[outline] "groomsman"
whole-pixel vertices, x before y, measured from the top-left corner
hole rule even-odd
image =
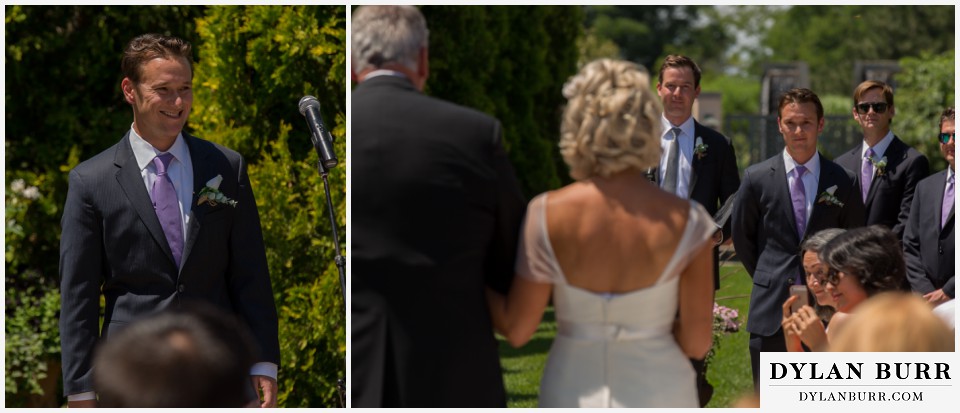
[[[663,111],[661,118],[662,132],[660,143],[662,151],[659,167],[647,172],[647,176],[665,190],[684,198],[691,199],[703,205],[709,214],[714,215],[740,185],[734,149],[730,140],[718,132],[699,123],[692,116],[693,103],[700,93],[701,70],[691,58],[680,55],[668,55],[659,69],[657,91],[662,101]],[[701,407],[706,405],[712,394],[712,387],[706,380],[705,366],[702,360],[691,360],[698,373],[698,389],[700,396]],[[713,281],[715,290],[719,288],[719,260],[718,247],[714,246]],[[730,226],[723,226],[723,238],[728,240]]]
[[[696,201],[705,207],[708,213],[714,215],[730,196],[736,192],[740,184],[734,148],[730,140],[718,132],[699,123],[692,116],[693,103],[700,93],[701,70],[691,58],[680,55],[668,55],[660,67],[657,90],[663,105],[661,145],[661,160],[658,169],[647,171],[648,178],[659,184],[661,188],[678,196]],[[718,249],[714,247],[714,288],[719,289]],[[729,225],[725,225],[723,233],[724,240],[729,238]]]
[[[526,204],[502,144],[501,125],[493,116],[422,94],[428,74],[428,29],[422,13],[414,6],[361,6],[352,13],[352,65],[359,83],[352,93],[352,249],[351,313],[352,401],[354,407],[506,407],[506,399],[497,345],[484,292],[485,285],[505,291],[512,280],[519,228]]]
[[[881,81],[868,80],[858,85],[853,94],[854,106],[852,112],[863,131],[863,141],[849,151],[836,158],[835,162],[854,173],[856,184],[859,189],[866,213],[866,225],[880,224],[890,228],[902,239],[917,183],[929,174],[928,158],[906,144],[892,132],[890,126],[895,113],[893,89]]]
[[[777,122],[785,144],[784,152],[746,169],[735,203],[732,215],[733,242],[738,256],[753,280],[747,326],[755,391],[759,391],[759,352],[786,351],[783,333],[780,324],[782,317],[782,305],[789,296],[789,285],[803,283],[803,270],[798,247],[805,236],[827,228],[849,228],[863,226],[864,208],[851,173],[820,155],[817,150],[818,135],[824,127],[823,108],[818,96],[808,89],[798,88],[784,93],[779,101]]]
[[[955,298],[954,190],[955,192],[955,112],[953,107],[949,107],[941,114],[939,139],[941,152],[949,164],[947,169],[924,179],[917,184],[909,218],[906,224],[903,245],[907,274],[912,290],[920,293],[934,306]]]

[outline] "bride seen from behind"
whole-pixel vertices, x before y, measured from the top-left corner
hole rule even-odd
[[[529,203],[518,250],[516,276],[507,297],[488,289],[493,326],[516,348],[526,343],[536,330],[552,293],[558,327],[541,382],[539,403],[541,407],[698,407],[694,372],[688,358],[703,359],[711,345],[713,291],[711,240],[716,227],[702,206],[660,190],[641,173],[658,163],[660,152],[660,104],[650,87],[648,74],[639,66],[630,62],[602,59],[589,63],[565,85],[563,93],[568,100],[562,119],[560,149],[576,183],[537,196]]]

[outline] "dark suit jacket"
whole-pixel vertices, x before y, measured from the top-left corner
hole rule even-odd
[[[689,186],[689,198],[703,205],[709,214],[714,215],[730,196],[735,193],[740,185],[740,179],[736,162],[735,150],[730,140],[718,132],[695,121],[695,138],[700,136],[707,147],[705,156],[693,156]],[[718,249],[714,247],[714,283],[715,289],[719,289],[719,272]],[[645,174],[651,181],[658,183],[659,175],[658,168],[652,168]],[[730,227],[729,222],[723,226],[723,239],[730,239]]]
[[[826,204],[815,200],[813,210],[809,217],[805,234],[797,234],[796,226],[782,152],[773,157],[750,167],[745,171],[732,214],[732,236],[737,255],[753,279],[747,329],[751,333],[767,336],[775,334],[780,327],[782,316],[782,304],[789,296],[788,289],[803,273],[799,245],[804,238],[826,228],[850,228],[862,226],[864,221],[864,209],[861,198],[850,172],[821,156],[817,195],[818,200],[828,187],[836,185],[837,189],[834,194],[844,206]]]
[[[955,269],[954,212],[952,207],[946,225],[941,229],[940,225],[943,196],[948,171],[944,170],[923,180],[917,185],[910,216],[906,226],[903,242],[904,256],[907,268],[907,277],[913,291],[926,294],[941,288],[950,298],[955,298]]]
[[[498,351],[484,294],[485,284],[506,291],[512,278],[519,227],[526,205],[502,144],[499,121],[480,112],[429,97],[415,90],[407,79],[383,75],[360,83],[352,92],[351,173],[352,211],[351,266],[352,402],[355,407],[401,406],[406,407],[504,407],[506,402]]]
[[[909,215],[915,188],[918,182],[929,174],[929,163],[927,158],[895,136],[883,155],[888,159],[883,175],[874,176],[865,204],[866,212],[866,225],[880,224],[892,229],[901,238]],[[853,149],[836,158],[835,162],[853,173],[858,194],[860,190],[862,159],[861,151],[862,144],[858,143]]]
[[[60,327],[65,395],[93,390],[91,370],[94,347],[99,338],[147,314],[192,300],[207,302],[237,316],[248,325],[260,348],[261,360],[279,364],[279,349],[277,315],[269,278],[258,213],[243,159],[234,151],[183,133],[191,155],[194,177],[194,190],[190,224],[185,237],[182,269],[178,270],[147,191],[127,136],[117,144],[77,166],[69,173],[69,189],[63,215],[60,251],[61,305]],[[221,204],[215,207],[205,204],[197,206],[197,195],[206,182],[218,174],[223,177],[219,190],[238,202],[236,208]],[[103,331],[97,326],[101,290],[106,302]]]

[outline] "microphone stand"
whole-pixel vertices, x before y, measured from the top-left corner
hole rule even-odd
[[[329,218],[336,252],[335,261],[339,274],[339,282],[344,312],[346,312],[345,283],[345,269],[346,263],[345,258],[341,255],[341,251],[337,227],[330,191],[328,179],[328,170],[323,164],[322,159],[318,159],[317,165],[319,174],[323,181]],[[345,401],[345,381],[343,377],[337,377],[337,389],[340,400],[341,407],[346,408]]]

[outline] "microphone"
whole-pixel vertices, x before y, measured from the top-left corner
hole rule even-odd
[[[323,166],[327,169],[337,166],[338,162],[337,158],[333,149],[333,139],[331,135],[324,126],[320,111],[320,105],[317,99],[313,96],[307,95],[300,99],[299,104],[299,110],[301,114],[305,116],[308,127],[311,132],[311,139]]]

